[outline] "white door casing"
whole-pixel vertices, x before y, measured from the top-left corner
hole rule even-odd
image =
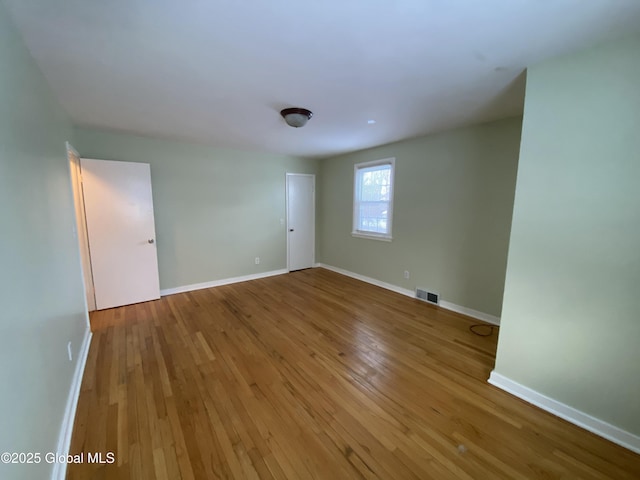
[[[315,175],[309,174],[298,174],[286,173],[287,233],[287,267],[289,271],[293,271],[313,267],[315,260]]]
[[[160,297],[158,269],[150,170],[150,164],[89,159],[82,158],[81,163],[86,218],[97,310],[156,299]]]
[[[96,310],[95,297],[90,260],[88,238],[85,215],[84,197],[82,191],[82,185],[80,157],[76,150],[67,141],[67,153],[69,162],[74,203],[76,223],[76,231],[80,252],[81,265],[88,311],[92,311]]]

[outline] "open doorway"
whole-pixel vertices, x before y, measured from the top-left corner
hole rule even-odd
[[[85,214],[84,199],[82,189],[82,182],[80,157],[77,151],[67,141],[67,154],[69,162],[76,221],[76,232],[80,250],[82,271],[85,288],[88,311],[92,311],[96,310],[95,294],[92,273],[88,237]]]

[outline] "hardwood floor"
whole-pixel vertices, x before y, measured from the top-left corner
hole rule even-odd
[[[313,479],[560,479],[638,479],[640,472],[640,456],[542,411],[486,383],[494,362],[497,336],[478,337],[467,329],[476,321],[320,268],[259,280],[165,297],[161,300],[94,313],[91,317],[94,334],[81,390],[70,454],[85,452],[85,463],[68,465],[68,479]],[[86,460],[87,453],[115,452],[114,464],[90,464]]]

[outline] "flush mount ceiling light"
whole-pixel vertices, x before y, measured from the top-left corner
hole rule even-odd
[[[292,127],[298,128],[304,126],[307,122],[313,115],[312,111],[302,108],[286,108],[288,109],[283,109],[280,113],[288,125]]]

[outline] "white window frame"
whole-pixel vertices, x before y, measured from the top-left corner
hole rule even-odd
[[[352,236],[383,241],[392,241],[393,213],[395,190],[394,177],[395,179],[395,157],[378,160],[358,163],[354,165],[353,191],[353,213]],[[358,170],[365,168],[375,167],[382,165],[391,165],[390,180],[391,192],[387,217],[388,233],[384,234],[373,232],[358,230],[359,220],[358,222],[359,205],[357,181],[358,181]]]

